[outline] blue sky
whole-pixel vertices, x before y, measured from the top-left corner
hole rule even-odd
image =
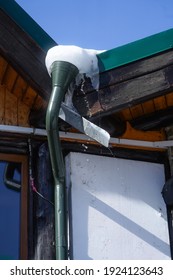
[[[111,49],[125,44],[160,32],[168,29],[173,28],[173,0],[85,0],[32,0],[28,1],[24,0],[15,0],[58,44],[75,45],[85,48],[105,50]]]

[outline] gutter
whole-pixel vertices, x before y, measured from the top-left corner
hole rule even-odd
[[[54,180],[54,188],[55,210],[55,234],[56,256],[56,260],[64,260],[68,259],[67,246],[67,233],[66,204],[65,181],[65,172],[63,159],[60,142],[59,135],[58,124],[58,120],[60,108],[65,94],[70,84],[78,73],[78,68],[72,64],[68,62],[64,61],[55,61],[51,67],[52,87],[52,91],[49,102],[47,110],[46,119],[46,126],[48,141],[49,148]]]
[[[137,140],[131,139],[115,138],[111,137],[110,140],[109,144],[110,146],[125,145],[133,147],[134,146],[144,148],[161,148],[166,149],[170,147],[173,147],[173,140],[152,141]],[[13,134],[25,135],[43,137],[47,137],[47,133],[45,129],[33,128],[16,126],[6,125],[0,125],[0,132],[12,133]],[[88,143],[93,143],[93,139],[92,139],[88,136],[79,133],[65,132],[59,131],[59,136],[60,140],[67,139],[75,141],[82,142],[84,141]]]

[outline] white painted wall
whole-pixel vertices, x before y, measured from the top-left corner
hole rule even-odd
[[[164,174],[164,166],[161,164],[157,164],[138,161],[128,160],[78,153],[70,153],[66,158],[67,181],[68,189],[72,191],[70,195],[71,201],[71,226],[70,233],[72,258],[77,259],[170,259],[170,251],[166,210],[164,202],[161,195],[161,191],[165,181]]]

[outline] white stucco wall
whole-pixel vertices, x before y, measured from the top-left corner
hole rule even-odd
[[[72,191],[69,195],[71,200],[71,207],[70,211],[71,217],[71,225],[70,234],[71,244],[70,251],[73,259],[170,259],[170,251],[166,210],[164,202],[161,195],[161,191],[165,180],[164,175],[164,165],[130,160],[128,160],[78,153],[70,153],[66,158],[66,176],[68,189]]]

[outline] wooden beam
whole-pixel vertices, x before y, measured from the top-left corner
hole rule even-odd
[[[173,64],[173,49],[170,50],[159,54],[158,54],[154,56],[150,57],[128,64],[125,65],[121,67],[115,68],[109,71],[101,73],[100,78],[100,88],[102,88],[108,85],[111,85],[119,82],[128,80],[136,78],[146,74],[149,73],[157,71],[166,67]]]
[[[46,53],[36,44],[34,40],[30,37],[13,22],[11,18],[10,18],[0,9],[0,36],[1,40],[0,45],[0,52],[7,60],[20,74],[43,98],[48,99],[51,91],[51,80],[47,72],[44,61],[45,59]]]
[[[99,92],[99,96],[101,107],[105,110],[118,110],[138,104],[159,96],[160,96],[164,93],[169,92],[173,89],[173,65],[172,65],[165,68],[152,73],[147,74],[127,81],[113,85],[113,86],[109,87],[110,93],[105,89],[101,89]]]
[[[131,121],[130,122],[133,128],[144,131],[160,129],[160,128],[167,127],[171,125],[173,125],[173,107],[169,107],[166,109],[162,110],[153,112],[153,113],[142,116]]]
[[[55,236],[54,219],[55,221],[54,212],[54,205],[50,204],[54,202],[54,185],[51,167],[47,145],[46,143],[39,146],[41,147],[35,149],[33,155],[38,155],[34,159],[35,183],[38,191],[46,199],[44,199],[35,193],[34,204],[34,223],[33,227],[34,231],[34,241],[35,247],[33,259],[38,260],[55,260]]]
[[[81,115],[92,117],[97,115],[101,115],[113,113],[117,112],[123,109],[128,108],[160,96],[167,93],[171,92],[173,88],[173,51],[159,55],[162,57],[155,57],[132,64],[104,73],[100,77],[100,87],[99,91],[92,90],[83,92],[82,93],[78,87],[73,99],[74,104]],[[85,85],[85,89],[92,87]]]
[[[158,54],[157,55],[128,64],[121,67],[115,68],[109,71],[104,72],[100,73],[100,83],[99,88],[102,89],[109,86],[119,83],[127,81],[131,79],[134,79],[143,75],[154,72],[169,66],[169,65],[173,65],[173,49],[166,52]],[[85,80],[83,84],[82,90],[81,92],[79,87],[78,90],[77,94],[80,95],[87,94],[93,92],[94,90],[91,84],[91,80],[89,78],[85,78]]]

